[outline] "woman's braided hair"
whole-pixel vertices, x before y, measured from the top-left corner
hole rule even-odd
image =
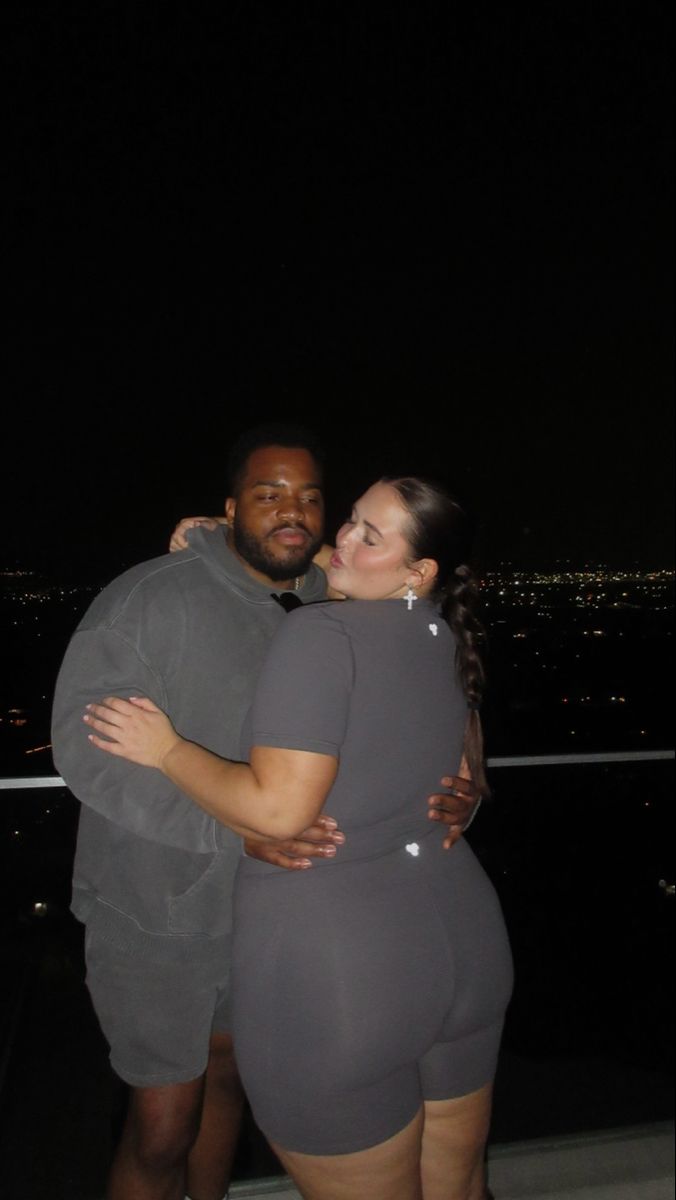
[[[485,672],[482,658],[485,648],[485,631],[477,614],[479,583],[469,563],[473,531],[472,522],[460,503],[438,483],[417,477],[383,478],[396,491],[409,517],[407,535],[411,548],[411,561],[431,557],[438,565],[438,575],[430,598],[439,603],[441,613],[456,637],[456,668],[468,705],[468,714],[465,732],[464,753],[475,785],[484,796],[490,794],[486,775],[480,709],[485,686]]]

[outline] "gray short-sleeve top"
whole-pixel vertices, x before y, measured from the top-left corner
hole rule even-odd
[[[418,599],[409,612],[404,600],[347,601],[311,604],[291,612],[277,630],[266,657],[243,733],[243,758],[255,744],[329,754],[339,758],[338,774],[324,807],[346,833],[347,840],[338,857],[340,862],[387,852],[436,828],[427,818],[426,797],[441,789],[441,776],[457,772],[461,757],[467,707],[455,668],[455,637],[433,603]]]

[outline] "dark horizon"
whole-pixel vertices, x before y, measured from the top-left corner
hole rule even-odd
[[[103,571],[159,554],[180,516],[222,510],[226,443],[245,425],[276,418],[315,425],[331,448],[328,537],[359,490],[381,472],[437,474],[465,498],[478,519],[478,561],[555,559],[672,564],[674,539],[673,7],[620,0],[613,7],[557,5],[530,12],[391,11],[373,27],[366,12],[230,12],[215,5],[207,20],[179,11],[72,12],[66,25],[58,9],[42,4],[39,19],[15,5],[6,55],[13,101],[8,143],[8,343],[7,434],[3,464],[3,557]]]
[[[601,436],[574,459],[562,451],[557,459],[528,454],[522,437],[520,451],[501,454],[497,441],[476,459],[463,458],[453,439],[409,437],[382,439],[383,420],[358,423],[365,445],[351,449],[348,435],[336,441],[328,463],[326,540],[330,541],[356,498],[374,479],[384,474],[417,473],[441,479],[466,504],[476,523],[474,560],[479,572],[495,570],[502,564],[513,562],[515,569],[549,569],[568,560],[574,569],[605,564],[616,569],[669,569],[674,567],[674,515],[668,423],[656,424],[644,440],[645,453],[634,453],[629,464],[611,434],[606,447]],[[198,451],[163,453],[152,459],[147,436],[138,431],[136,449],[109,442],[106,458],[96,456],[91,446],[73,449],[62,466],[59,455],[65,437],[44,440],[24,462],[25,475],[15,481],[5,503],[0,571],[19,567],[63,579],[109,578],[137,562],[165,553],[174,524],[183,516],[222,513],[226,490],[223,478],[227,443],[208,438]],[[604,462],[597,468],[591,460],[600,454]]]

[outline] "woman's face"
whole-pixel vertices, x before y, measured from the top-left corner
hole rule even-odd
[[[410,560],[410,547],[402,531],[406,524],[407,514],[395,490],[388,484],[376,483],[355,503],[350,519],[341,526],[336,538],[336,549],[331,557],[327,573],[331,587],[352,599],[381,599],[404,597],[411,582],[415,586],[415,575]]]

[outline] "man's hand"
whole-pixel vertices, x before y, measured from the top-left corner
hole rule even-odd
[[[297,838],[280,841],[268,841],[249,838],[244,841],[245,851],[247,855],[276,866],[291,870],[307,869],[312,866],[311,857],[329,858],[335,856],[337,848],[345,842],[345,835],[338,830],[336,821],[331,817],[320,815],[315,824],[304,831]]]
[[[449,790],[442,794],[436,794],[428,798],[428,819],[444,823],[449,828],[442,845],[448,850],[456,843],[470,823],[480,802],[480,794],[469,776],[464,758],[460,768],[461,775],[443,777],[440,784]]]

